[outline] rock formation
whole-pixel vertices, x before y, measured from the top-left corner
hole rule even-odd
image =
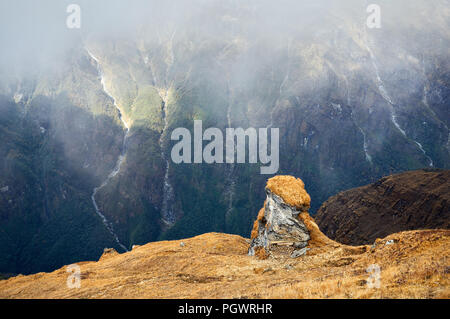
[[[268,180],[265,190],[267,195],[264,206],[259,212],[251,233],[251,243],[248,252],[251,256],[255,255],[262,259],[267,258],[271,253],[289,255],[294,258],[304,255],[313,246],[319,246],[325,243],[334,243],[321,233],[314,221],[309,215],[308,211],[311,200],[309,195],[306,191],[302,180],[291,176],[276,176]]]

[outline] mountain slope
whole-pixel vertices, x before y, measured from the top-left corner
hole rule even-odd
[[[342,192],[326,201],[320,208],[315,218],[319,226],[327,236],[341,243],[355,245],[372,243],[376,238],[381,238],[393,233],[401,231],[419,229],[450,229],[450,170],[419,170],[385,177],[372,184]]]
[[[69,275],[68,268],[64,267],[51,273],[40,273],[28,276],[20,276],[0,281],[0,298],[448,298],[450,293],[445,258],[449,258],[450,232],[442,230],[428,230],[399,233],[383,238],[373,250],[364,246],[359,249],[344,246],[324,251],[316,256],[313,251],[300,258],[271,259],[261,260],[247,255],[248,241],[239,236],[215,233],[203,235],[181,241],[169,241],[150,243],[123,254],[106,253],[98,262],[80,262],[81,288],[68,288],[67,281]],[[365,271],[372,263],[381,266],[381,280],[379,289],[369,288],[366,284],[369,274]],[[391,240],[396,244],[384,245]]]

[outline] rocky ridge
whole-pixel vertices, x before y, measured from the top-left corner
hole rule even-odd
[[[385,177],[372,184],[342,192],[328,199],[321,207],[315,217],[318,224],[326,235],[339,242],[352,245],[370,244],[377,238],[381,238],[393,233],[409,230],[426,229],[450,229],[450,170],[434,170],[426,169],[424,170],[412,171]]]

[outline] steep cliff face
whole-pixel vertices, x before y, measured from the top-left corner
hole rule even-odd
[[[86,258],[100,254],[104,245],[113,246],[112,239],[94,212],[90,197],[95,186],[99,185],[113,167],[120,152],[123,132],[116,120],[117,116],[110,100],[102,92],[100,83],[96,77],[96,70],[85,56],[79,57],[78,53],[69,58],[67,67],[52,76],[43,77],[33,83],[20,83],[12,87],[16,93],[16,100],[11,100],[8,95],[0,97],[0,109],[2,114],[0,122],[0,189],[0,214],[1,224],[0,231],[1,249],[0,272],[13,273],[26,273],[53,269],[76,258]],[[57,87],[47,83],[58,83]]]
[[[375,183],[343,192],[327,200],[320,208],[315,218],[319,226],[327,236],[341,243],[355,245],[373,243],[376,238],[381,238],[393,233],[401,231],[419,229],[450,229],[450,171],[420,170],[384,177]]]
[[[223,131],[228,127],[278,127],[280,131],[280,174],[300,175],[313,199],[310,210],[312,215],[328,197],[340,191],[372,182],[386,174],[431,166],[449,168],[448,46],[450,42],[445,1],[416,5],[407,1],[383,2],[383,28],[365,29],[366,6],[360,1],[349,1],[343,6],[324,0],[322,6],[311,4],[300,8],[289,1],[283,6],[269,1],[241,3],[218,1],[186,13],[182,20],[170,7],[158,20],[147,19],[126,37],[102,32],[89,36],[65,58],[65,67],[32,77],[0,78],[0,92],[5,96],[0,107],[15,109],[15,124],[1,122],[2,141],[6,140],[1,174],[10,176],[0,186],[9,188],[2,197],[3,235],[7,243],[1,260],[9,260],[0,272],[26,272],[52,269],[55,265],[84,256],[98,257],[106,244],[91,233],[91,229],[99,229],[109,246],[123,252],[95,212],[91,197],[94,188],[100,186],[114,168],[120,155],[124,156],[120,171],[95,194],[96,204],[125,248],[155,240],[183,238],[210,231],[218,231],[246,235],[265,196],[264,187],[267,177],[259,174],[259,164],[220,165],[196,164],[175,164],[170,161],[170,134],[174,128],[184,127],[193,132],[193,120],[202,120],[204,128],[217,127]],[[41,226],[50,210],[56,224],[70,225],[85,237],[75,242],[89,243],[92,249],[86,250],[52,231],[45,231],[47,246],[41,246]],[[25,214],[37,222],[25,237],[19,229],[28,223],[21,216]],[[89,220],[81,226],[78,217],[62,218],[75,210]],[[26,172],[24,179],[7,163],[15,163]],[[131,127],[124,146],[125,128],[121,116]],[[62,189],[77,193],[69,201]],[[43,259],[47,262],[33,265],[34,261]],[[409,12],[405,18],[398,12]]]

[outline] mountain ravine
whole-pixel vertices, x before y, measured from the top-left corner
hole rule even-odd
[[[314,214],[325,200],[341,191],[371,183],[386,175],[416,169],[450,167],[449,60],[450,35],[448,1],[379,1],[383,8],[382,29],[366,28],[366,3],[352,0],[342,4],[327,0],[296,6],[294,1],[287,1],[282,5],[267,1],[215,1],[195,1],[195,10],[179,10],[180,2],[151,7],[152,18],[135,19],[130,27],[126,20],[100,27],[88,20],[70,47],[41,69],[33,51],[27,56],[32,62],[26,72],[13,72],[5,62],[0,66],[0,273],[26,274],[53,270],[76,261],[97,259],[108,246],[122,252],[136,245],[158,240],[187,238],[208,232],[224,232],[248,237],[255,216],[265,198],[264,186],[268,176],[260,174],[259,164],[175,164],[170,160],[171,132],[178,127],[186,127],[192,132],[194,120],[202,120],[204,128],[272,127],[280,130],[280,168],[276,175],[294,175],[304,180],[312,200],[310,213]]]

